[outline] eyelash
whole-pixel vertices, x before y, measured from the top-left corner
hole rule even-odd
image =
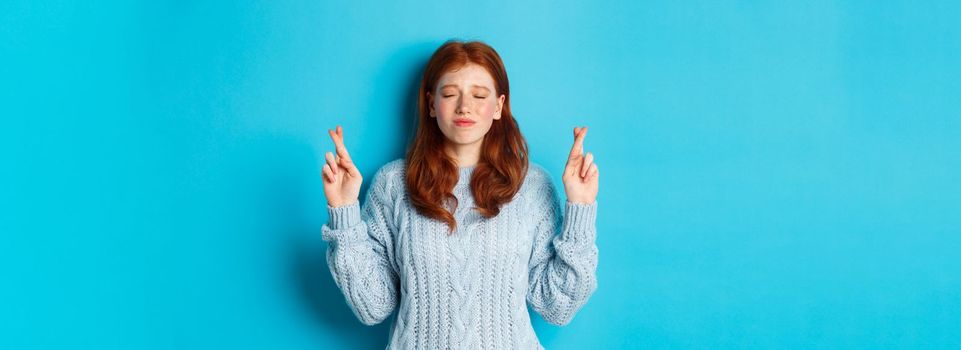
[[[474,95],[475,98],[483,99],[487,97],[486,96],[482,96]],[[455,95],[442,95],[442,97],[447,98],[454,96]]]

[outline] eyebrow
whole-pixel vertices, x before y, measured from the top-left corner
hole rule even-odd
[[[484,86],[474,84],[472,87],[483,89],[489,92],[491,90]],[[450,87],[456,88],[458,86],[454,84],[448,84],[441,87],[441,89],[444,89]]]

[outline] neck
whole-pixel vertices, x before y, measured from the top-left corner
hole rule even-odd
[[[480,140],[472,144],[453,144],[448,142],[446,149],[447,153],[452,157],[459,168],[470,167],[474,166],[479,162],[482,140]]]

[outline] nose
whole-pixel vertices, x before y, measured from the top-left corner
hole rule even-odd
[[[466,114],[469,110],[471,106],[470,105],[470,99],[462,97],[459,99],[457,107],[455,111],[458,114]]]

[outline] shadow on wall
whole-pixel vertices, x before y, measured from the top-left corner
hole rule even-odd
[[[422,42],[398,51],[383,69],[381,75],[390,75],[395,73],[400,66],[402,74],[398,89],[403,93],[395,95],[395,105],[404,137],[402,147],[398,148],[400,152],[396,153],[392,159],[403,157],[406,153],[407,146],[414,138],[419,116],[417,108],[418,94],[423,72],[431,55],[443,42]]]
[[[318,166],[320,159],[311,145],[296,140],[288,136],[250,140],[245,141],[246,148],[235,151],[231,158],[236,159],[236,163],[228,165],[230,172],[240,173],[250,169],[259,169],[244,188],[257,188],[255,207],[250,210],[251,215],[260,215],[270,228],[268,232],[261,233],[270,240],[283,239],[274,257],[280,259],[281,273],[289,283],[283,288],[289,290],[293,302],[311,322],[303,328],[321,330],[310,335],[319,341],[331,337],[338,337],[341,344],[351,344],[351,348],[362,349],[382,349],[386,346],[388,329],[386,324],[370,327],[365,326],[356,319],[330,274],[326,262],[325,247],[317,222],[326,222],[326,218],[317,218],[318,213],[325,213],[326,203],[323,196]]]
[[[302,302],[311,312],[319,323],[354,349],[383,349],[388,345],[390,327],[395,315],[375,326],[364,326],[356,317],[350,309],[340,289],[336,286],[326,261],[326,243],[322,242],[320,228],[309,225],[297,225],[291,228],[294,232],[283,232],[292,236],[292,258],[295,287]],[[389,82],[388,86],[371,85],[375,88],[367,118],[396,117],[398,134],[395,147],[381,151],[364,151],[374,156],[366,158],[369,164],[357,164],[365,178],[361,194],[363,201],[375,172],[388,161],[403,157],[416,127],[417,94],[422,73],[427,61],[440,42],[424,42],[402,48],[389,58],[375,79],[377,83]],[[309,188],[299,188],[297,192],[322,195],[320,172],[324,151],[316,151],[312,159],[301,159],[305,164],[316,164],[309,169],[318,177]],[[290,208],[289,213],[305,213],[309,211],[304,208]],[[326,202],[321,196],[320,212],[326,213]],[[298,222],[313,222],[305,218],[300,218]],[[385,106],[382,101],[395,101]],[[385,147],[383,143],[375,147]],[[393,124],[385,121],[385,125]],[[322,222],[326,223],[326,216]]]

